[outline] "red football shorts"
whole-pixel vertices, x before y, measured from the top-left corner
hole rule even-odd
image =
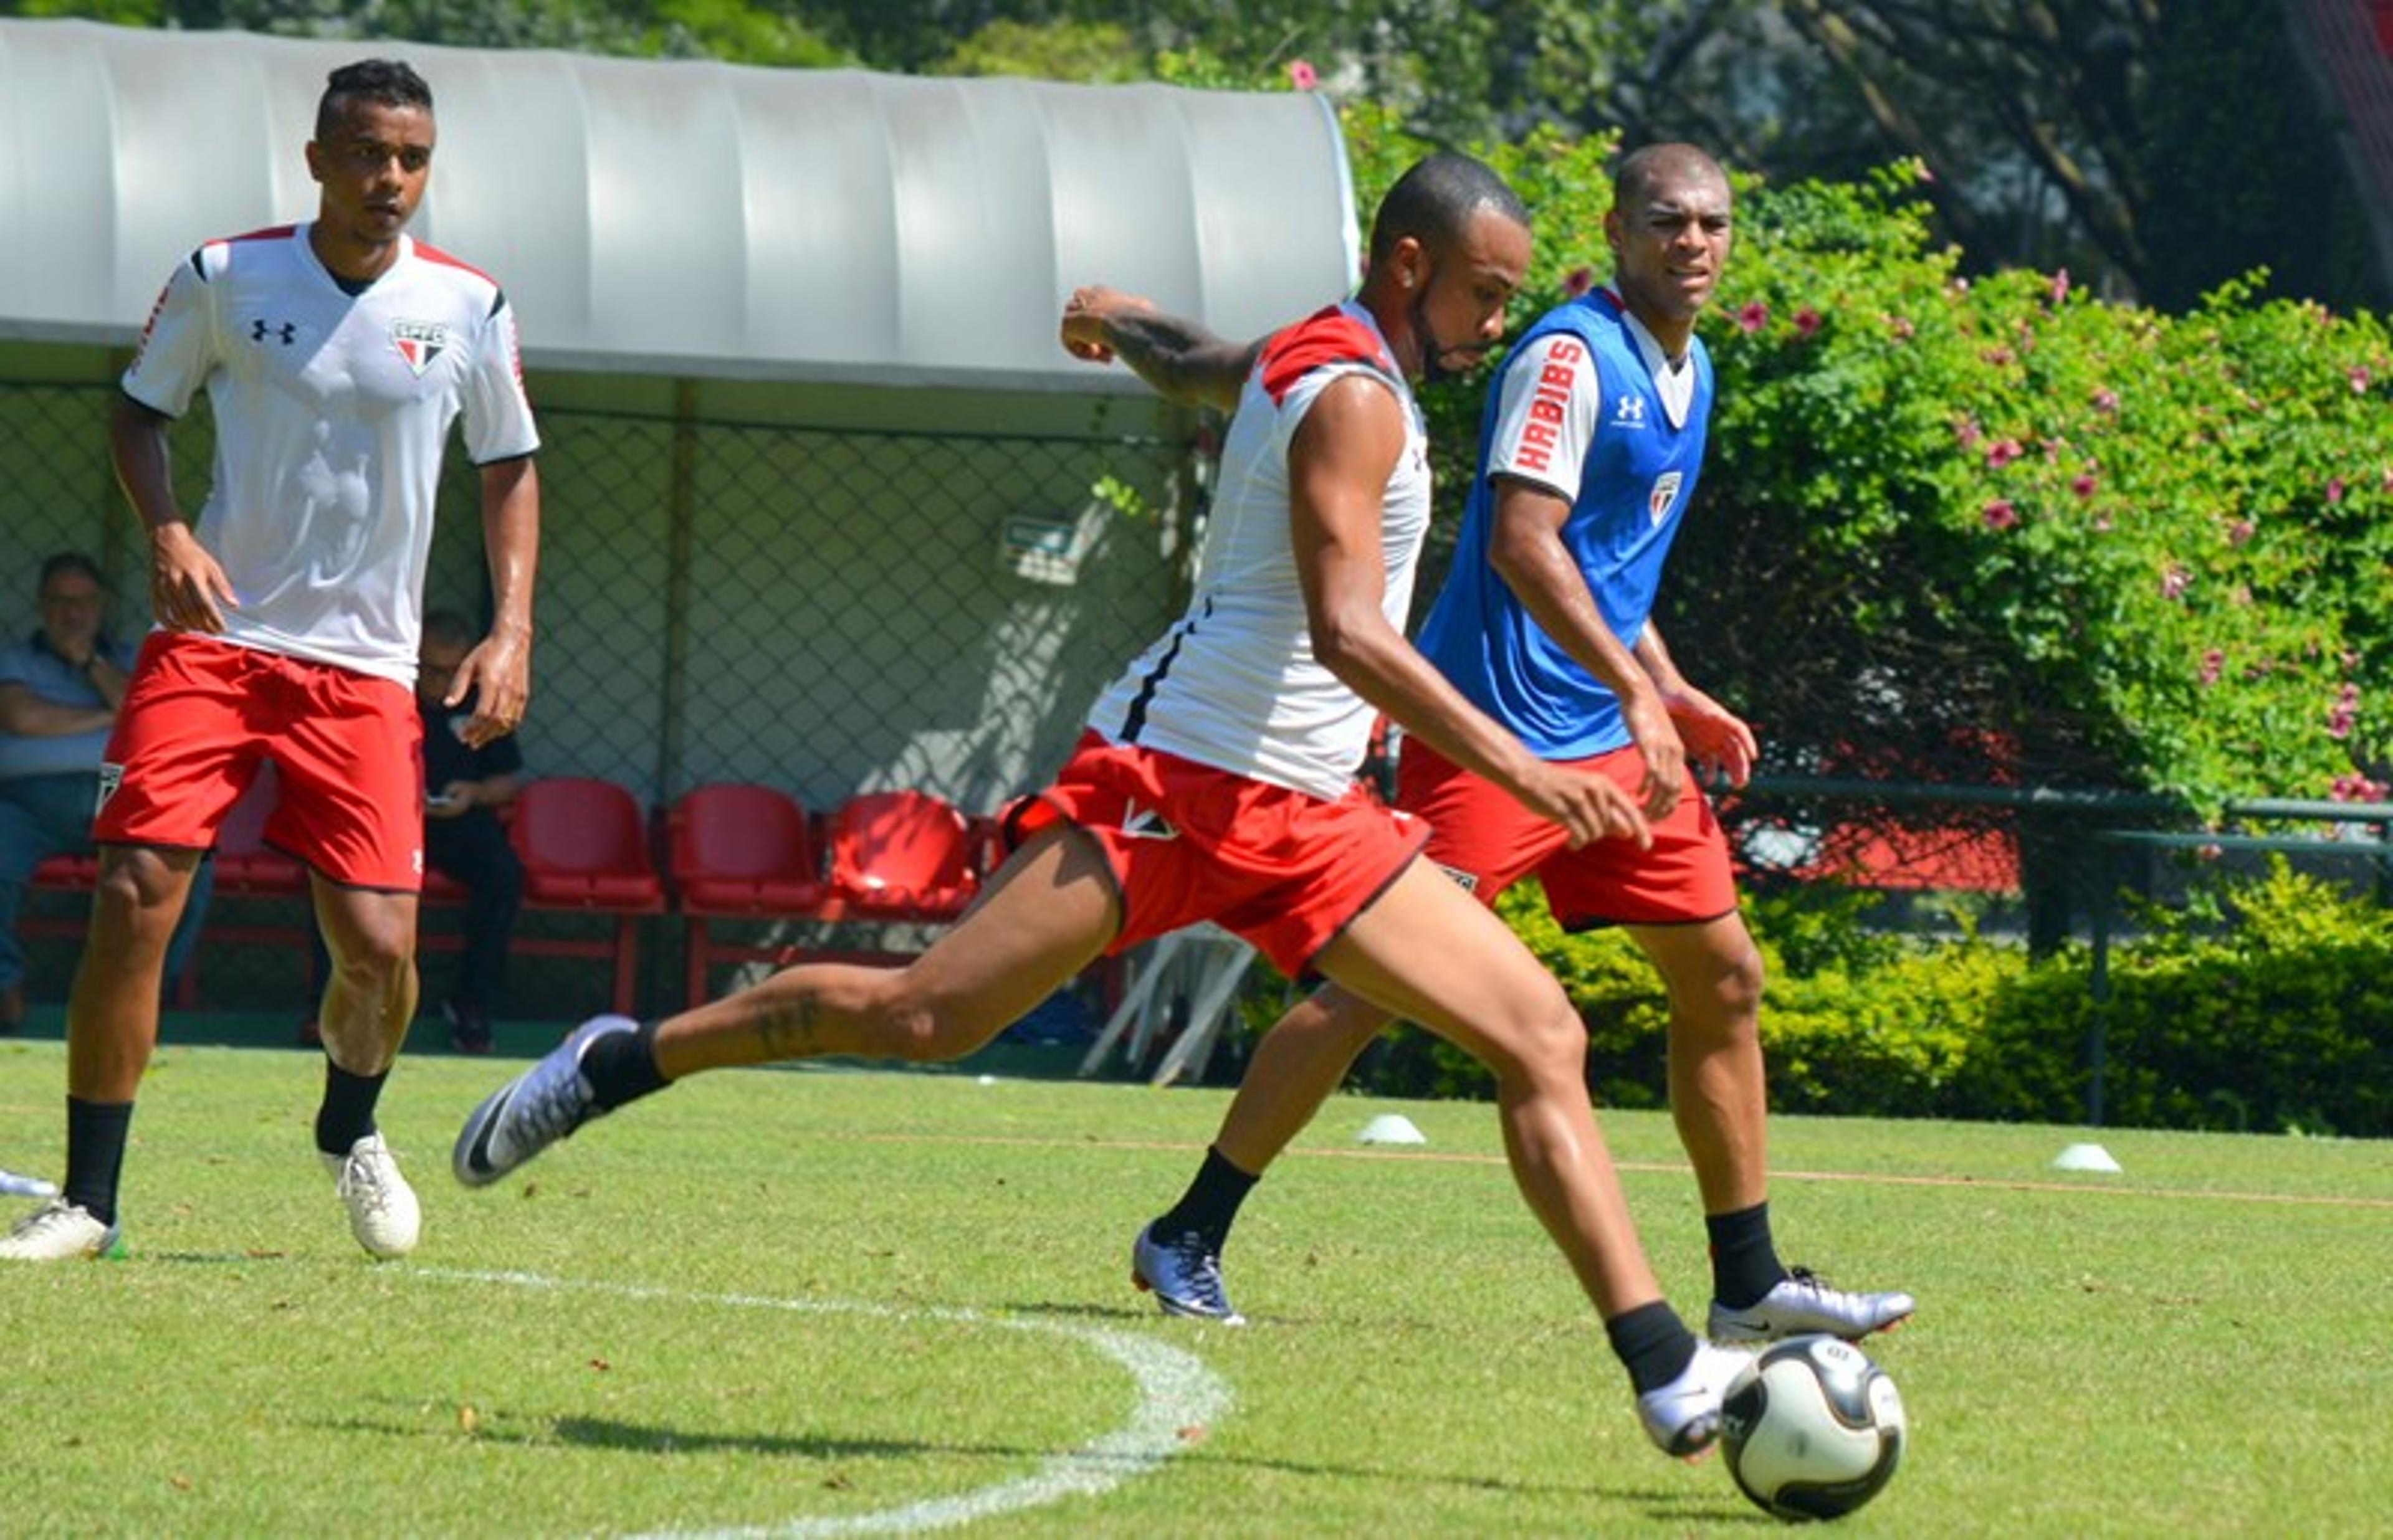
[[[1606,926],[1701,923],[1730,914],[1738,907],[1728,846],[1711,805],[1692,783],[1669,817],[1653,826],[1654,846],[1646,851],[1626,837],[1602,840],[1571,850],[1563,828],[1536,816],[1494,784],[1455,764],[1417,738],[1403,743],[1398,770],[1398,805],[1430,823],[1427,855],[1461,879],[1485,905],[1527,873],[1538,876],[1556,920],[1568,932]],[[1607,777],[1635,797],[1643,775],[1642,755],[1632,746],[1564,765]]]
[[[1062,821],[1079,827],[1101,844],[1123,907],[1122,925],[1107,949],[1114,954],[1191,923],[1210,920],[1253,944],[1293,978],[1412,862],[1425,836],[1418,821],[1379,804],[1360,791],[1332,802],[1136,746],[1113,744],[1086,733],[1051,787],[1015,804],[1006,822],[1013,842]]]
[[[280,799],[264,829],[265,841],[344,885],[402,893],[420,892],[423,869],[421,724],[410,688],[394,681],[185,633],[154,632],[145,640],[107,749],[93,836],[100,843],[211,848],[223,818],[268,759],[280,774]]]

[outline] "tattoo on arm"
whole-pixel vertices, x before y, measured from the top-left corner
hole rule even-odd
[[[1165,398],[1186,404],[1233,409],[1259,345],[1236,345],[1224,340],[1192,320],[1150,311],[1119,314],[1107,321],[1108,339],[1118,358]]]

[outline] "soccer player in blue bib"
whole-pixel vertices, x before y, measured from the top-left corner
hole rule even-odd
[[[1714,1267],[1713,1339],[1748,1342],[1817,1331],[1854,1339],[1900,1323],[1915,1307],[1908,1294],[1838,1291],[1778,1259],[1767,1205],[1765,1078],[1757,1022],[1764,978],[1760,957],[1738,912],[1729,850],[1709,802],[1685,774],[1689,758],[1742,785],[1758,750],[1749,725],[1683,679],[1650,619],[1667,554],[1698,483],[1713,393],[1713,372],[1693,323],[1712,297],[1731,245],[1731,189],[1720,166],[1693,146],[1666,144],[1638,150],[1620,163],[1604,230],[1616,260],[1615,280],[1547,313],[1508,355],[1486,401],[1475,476],[1452,566],[1418,643],[1465,698],[1512,731],[1539,758],[1612,780],[1642,807],[1652,835],[1569,845],[1564,830],[1419,739],[1403,745],[1397,803],[1432,825],[1428,854],[1488,904],[1521,877],[1535,873],[1565,930],[1624,925],[1662,972],[1671,1002],[1668,1068],[1673,1115],[1700,1186]],[[1337,1086],[1388,1014],[1332,985],[1297,1007],[1263,1038],[1218,1137],[1186,1195],[1136,1238],[1133,1275],[1170,1312],[1237,1322],[1222,1280],[1219,1257],[1245,1194]]]

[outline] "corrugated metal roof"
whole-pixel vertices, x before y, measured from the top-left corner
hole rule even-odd
[[[1327,104],[1308,94],[1200,92],[1157,85],[1081,86],[1007,79],[933,79],[364,42],[122,29],[80,21],[0,20],[0,336],[88,343],[129,341],[172,265],[204,239],[312,216],[318,201],[302,153],[327,71],[364,56],[406,58],[433,86],[440,137],[430,189],[412,231],[499,277],[516,305],[532,366],[680,374],[1092,389],[1110,377],[1066,359],[1053,340],[1059,304],[1075,284],[1100,281],[1136,290],[1232,335],[1250,335],[1340,296],[1353,283],[1359,256],[1343,144]]]

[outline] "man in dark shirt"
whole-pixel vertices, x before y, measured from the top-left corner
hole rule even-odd
[[[458,1051],[486,1053],[492,1044],[490,1011],[500,992],[523,888],[523,869],[496,811],[514,800],[521,783],[522,757],[513,735],[471,747],[457,731],[475,710],[471,695],[453,708],[442,704],[456,669],[479,638],[464,618],[452,610],[433,610],[425,617],[416,689],[423,727],[426,795],[425,850],[426,868],[463,885],[466,897],[463,949],[443,1010]]]
[[[511,735],[469,747],[460,731],[477,708],[471,692],[453,708],[443,703],[457,668],[478,639],[472,625],[457,611],[438,608],[425,614],[415,693],[422,728],[425,797],[423,857],[427,871],[448,877],[465,891],[462,952],[442,1012],[458,1052],[485,1053],[493,1046],[490,1012],[500,992],[524,882],[523,869],[496,811],[513,801],[520,788],[522,762],[517,738]],[[320,933],[314,936],[313,996],[320,997],[331,965]],[[318,1024],[312,1014],[298,1029],[303,1045],[320,1042]]]

